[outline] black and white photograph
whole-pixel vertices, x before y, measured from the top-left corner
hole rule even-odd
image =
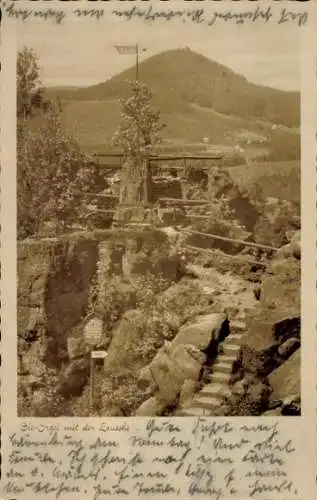
[[[301,414],[301,173],[301,99],[299,30],[272,24],[269,36],[261,36],[259,24],[210,30],[208,35],[202,30],[188,29],[184,37],[181,25],[158,24],[155,30],[143,23],[135,31],[90,22],[85,30],[75,20],[65,28],[61,26],[25,23],[19,31],[16,62],[17,219],[17,294],[18,310],[17,357],[17,412],[19,417],[177,417],[292,416]]]

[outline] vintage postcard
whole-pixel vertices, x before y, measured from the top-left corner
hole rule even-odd
[[[317,18],[315,2],[267,1],[76,1],[1,1],[1,323],[2,345],[1,391],[1,496],[4,500],[133,498],[139,497],[312,500],[316,495],[317,442],[316,437],[316,157],[317,91],[315,30]]]

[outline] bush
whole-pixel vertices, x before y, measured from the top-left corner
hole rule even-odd
[[[61,124],[57,106],[51,105],[49,110],[43,117],[43,125],[37,132],[28,132],[28,121],[19,122],[17,134],[18,147],[17,162],[18,216],[18,233],[20,238],[33,236],[43,228],[45,222],[48,222],[59,230],[64,230],[76,220],[84,210],[85,202],[85,192],[93,190],[94,174],[90,159],[80,152],[78,145],[69,137],[65,135]]]
[[[199,285],[190,281],[183,281],[163,290],[166,285],[166,281],[150,277],[142,277],[136,282],[136,287],[139,291],[138,302],[139,307],[143,310],[143,316],[145,323],[147,334],[143,341],[139,345],[135,347],[144,358],[150,361],[165,341],[173,339],[178,330],[181,325],[191,318],[206,311],[209,306],[208,300],[204,297]]]
[[[95,393],[96,397],[96,402],[95,409],[97,415],[114,416],[129,416],[135,412],[142,402],[150,396],[150,391],[140,391],[137,384],[137,378],[134,374],[127,370],[123,370],[119,373],[106,372],[106,377],[101,375],[96,377],[96,389]]]
[[[58,382],[58,376],[55,370],[46,368],[37,382],[38,388],[35,390],[30,388],[28,378],[23,382],[19,381],[18,388],[18,415],[25,417],[54,417],[65,416],[69,414],[68,402],[58,393],[56,389]]]

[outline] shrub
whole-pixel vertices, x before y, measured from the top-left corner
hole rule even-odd
[[[99,393],[99,401],[96,403],[98,414],[130,416],[139,407],[142,402],[150,396],[150,391],[140,390],[137,384],[137,377],[130,372],[126,371],[118,374],[111,373],[105,378],[100,378],[98,391]]]
[[[60,120],[59,114],[56,105],[51,105],[49,111],[44,115],[42,128],[35,132],[28,132],[27,120],[18,124],[18,156],[17,160],[18,190],[18,232],[20,237],[33,236],[41,230],[45,221],[50,223],[59,230],[64,230],[72,224],[84,210],[86,192],[93,189],[94,174],[90,159],[80,152],[79,148],[75,141],[65,135]]]
[[[22,384],[20,379],[18,386],[18,414],[25,417],[29,416],[36,417],[53,417],[66,416],[69,412],[68,403],[62,396],[58,394],[56,389],[58,382],[58,376],[55,371],[46,367],[38,381],[38,390],[30,389],[28,379]]]

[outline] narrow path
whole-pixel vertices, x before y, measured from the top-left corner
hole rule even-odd
[[[239,311],[245,309],[251,309],[257,306],[257,302],[253,292],[254,284],[238,276],[233,275],[231,272],[223,273],[214,268],[205,268],[202,266],[194,264],[187,265],[187,271],[193,275],[196,281],[204,293],[214,297],[221,306],[222,310],[226,309]]]
[[[215,410],[223,404],[225,397],[230,395],[231,391],[229,384],[234,364],[239,355],[242,341],[246,330],[245,319],[245,310],[241,309],[235,319],[229,323],[230,333],[226,339],[220,344],[222,351],[217,357],[211,368],[211,382],[205,385],[193,398],[189,406],[177,411],[176,416],[212,416]]]

